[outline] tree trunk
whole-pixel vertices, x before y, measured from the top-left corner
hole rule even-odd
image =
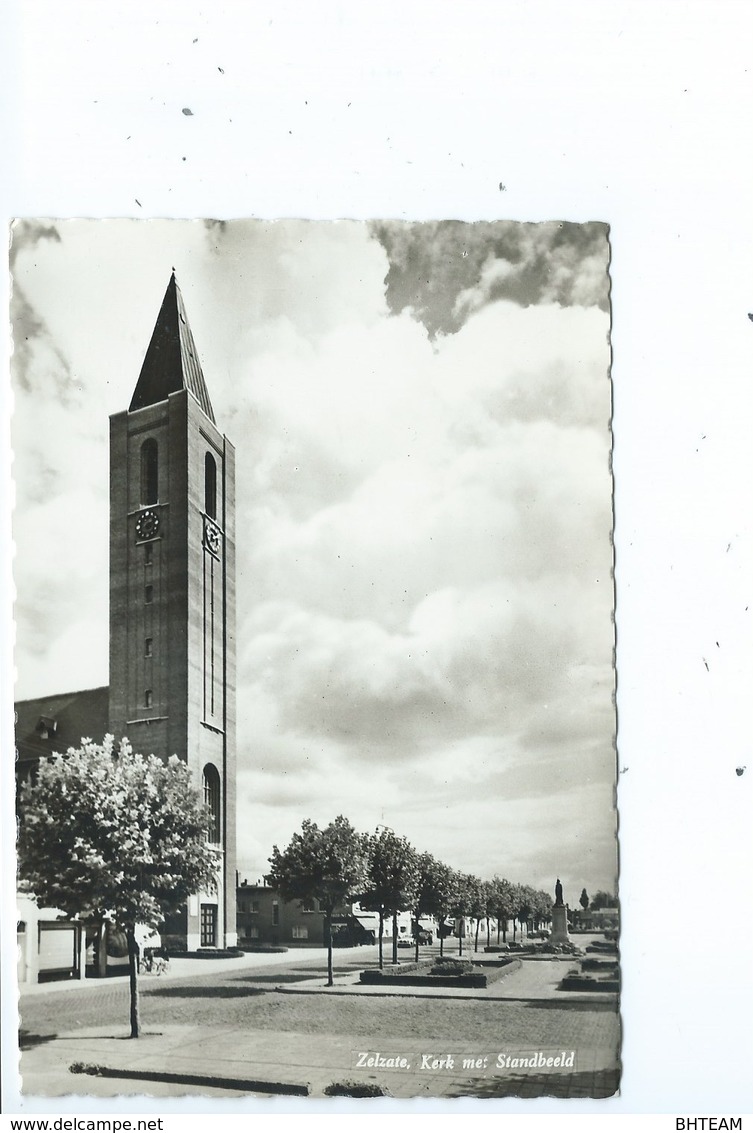
[[[464,918],[458,918],[458,933],[459,945],[458,954],[462,956],[463,950],[463,941],[465,925]]]
[[[393,911],[392,916],[392,931],[393,935],[392,944],[392,963],[397,966],[398,963],[398,957],[397,948],[398,934],[397,911]]]
[[[497,945],[499,946],[500,942],[501,926],[501,917],[499,913],[497,915]]]
[[[508,920],[507,913],[505,913],[503,919],[502,933],[502,937],[503,943],[507,943],[507,930]]]
[[[106,945],[107,937],[107,922],[103,920],[98,929],[97,939],[95,945],[95,953],[96,973],[98,977],[105,978],[107,974],[107,949]]]
[[[440,957],[443,956],[444,934],[445,923],[446,917],[441,915],[438,919],[438,927],[440,943]]]
[[[488,915],[486,919],[487,931],[487,947],[490,947],[491,933],[490,918]]]
[[[138,967],[139,949],[135,937],[135,929],[132,925],[126,927],[126,936],[128,947],[129,973],[130,1007],[130,1023],[131,1029],[130,1038],[138,1038],[140,1034],[139,1005],[138,976]]]
[[[478,941],[480,926],[480,918],[476,918],[475,932],[475,936],[474,951],[477,952],[478,950]]]
[[[328,973],[328,979],[327,986],[331,988],[334,984],[333,973],[333,953],[332,934],[331,911],[325,914],[325,934],[327,941],[328,957],[327,955]]]
[[[383,942],[384,920],[384,911],[383,907],[380,907],[379,912],[379,966],[380,970],[383,969]]]
[[[416,910],[415,919],[416,924],[415,941],[415,962],[418,963],[419,961],[419,933],[420,929],[418,917],[420,912]]]

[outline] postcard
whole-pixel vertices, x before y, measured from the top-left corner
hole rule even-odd
[[[20,220],[12,226],[16,720],[20,883],[18,928],[22,1090],[31,1096],[269,1097],[610,1098],[620,1084],[609,239],[608,220],[577,223],[557,216],[548,221]]]

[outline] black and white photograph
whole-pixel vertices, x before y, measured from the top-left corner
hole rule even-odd
[[[0,391],[1,1125],[36,1133],[244,1133],[258,1115],[301,1117],[310,1126],[387,1120],[394,1128],[513,1116],[538,1131],[635,1123],[662,1131],[741,1129],[753,1106],[751,815],[753,288],[751,7],[736,0],[657,0],[642,6],[590,0],[471,0],[467,3],[198,0],[7,0],[0,44],[0,209],[6,234]]]
[[[15,635],[15,714],[19,885],[17,938],[22,1092],[35,1097],[375,1098],[612,1098],[621,1084],[609,220],[374,220],[17,220],[11,228]]]

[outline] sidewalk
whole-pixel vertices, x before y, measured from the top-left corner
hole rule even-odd
[[[199,959],[176,956],[170,959],[166,971],[158,976],[142,971],[139,977],[140,983],[157,979],[161,981],[178,980],[197,975],[206,975],[215,972],[220,974],[239,969],[255,969],[305,960],[318,961],[326,960],[327,948],[308,948],[301,951],[245,953],[227,959]],[[20,985],[20,995],[22,999],[27,996],[56,992],[101,988],[105,984],[110,985],[127,984],[129,978],[127,974],[102,978],[92,977],[82,980],[72,979]],[[341,954],[358,953],[358,949],[340,949]]]
[[[289,1032],[240,1032],[236,1029],[168,1026],[160,1032],[148,1031],[135,1041],[112,1035],[112,1028],[95,1028],[62,1036],[22,1054],[23,1095],[116,1097],[124,1093],[148,1096],[267,1096],[289,1093],[296,1087],[311,1097],[323,1097],[327,1084],[345,1079],[381,1083],[396,1097],[433,1097],[484,1094],[484,1081],[491,1089],[495,1054],[482,1043],[453,1043],[453,1067],[441,1066],[434,1070],[421,1069],[425,1059],[445,1060],[450,1052],[402,1035],[375,1045],[368,1036],[301,1035]],[[580,1047],[577,1052],[577,1073],[582,1079],[611,1071],[610,1051]],[[407,1070],[359,1068],[366,1056],[403,1056],[410,1066]],[[488,1052],[490,1073],[462,1069],[462,1054],[474,1057]],[[70,1066],[77,1062],[107,1067],[114,1076],[104,1077],[70,1073]],[[158,1083],[148,1077],[165,1070],[184,1083]],[[571,1069],[548,1073],[547,1077],[565,1083],[575,1075]],[[541,1071],[517,1071],[516,1080],[540,1080]],[[117,1077],[118,1070],[134,1077]]]

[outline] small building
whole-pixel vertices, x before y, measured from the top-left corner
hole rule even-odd
[[[620,921],[618,907],[604,907],[594,910],[589,909],[587,912],[591,925],[595,929],[618,929]]]
[[[285,900],[276,888],[262,883],[252,884],[245,881],[237,886],[236,901],[237,930],[239,947],[326,947],[324,918],[317,901]],[[375,942],[373,935],[347,905],[335,910],[332,920],[333,945],[353,946]]]
[[[35,781],[39,762],[80,743],[82,735],[105,734],[107,727],[109,689],[101,688],[19,701],[15,705],[16,760],[16,810],[20,810],[20,794],[23,783]],[[69,919],[58,909],[38,907],[31,892],[21,890],[17,895],[17,973],[19,984],[84,978],[86,963],[86,945],[82,924]]]
[[[85,948],[83,926],[79,923],[68,919],[56,909],[38,907],[31,895],[19,894],[17,898],[17,976],[19,985],[55,980],[82,979],[85,973]]]
[[[589,908],[585,910],[573,910],[572,919],[574,930],[584,932],[593,931],[597,932],[607,930],[618,930],[620,922],[619,907],[611,907]]]

